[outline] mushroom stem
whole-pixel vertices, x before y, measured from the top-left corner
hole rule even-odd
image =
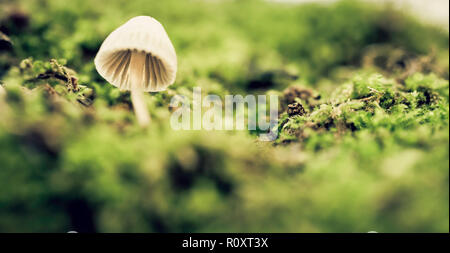
[[[146,55],[145,53],[134,50],[131,52],[130,67],[130,79],[132,87],[131,92],[131,100],[133,104],[134,111],[137,118],[139,124],[144,127],[150,124],[150,116],[144,100],[143,93],[143,79],[145,67]]]
[[[132,90],[131,93],[131,99],[133,106],[134,111],[138,122],[142,127],[148,126],[150,123],[150,116],[145,102],[143,98],[143,92],[139,90]]]

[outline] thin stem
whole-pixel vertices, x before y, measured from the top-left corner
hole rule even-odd
[[[130,65],[129,70],[130,68],[130,79],[132,86],[131,95],[131,99],[136,117],[139,124],[144,127],[150,125],[150,116],[146,104],[144,100],[143,93],[144,71],[146,66],[145,62],[146,58],[146,54],[144,52],[132,51],[131,54]]]
[[[150,115],[149,115],[147,107],[143,97],[143,92],[139,90],[132,90],[131,93],[131,99],[136,117],[139,124],[140,125],[144,127],[149,125],[151,120],[150,119]]]

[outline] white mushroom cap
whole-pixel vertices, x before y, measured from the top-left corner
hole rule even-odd
[[[158,21],[151,17],[147,16],[138,16],[133,18],[115,30],[106,38],[97,54],[94,62],[97,70],[102,77],[110,83],[122,90],[139,90],[147,92],[163,91],[175,81],[177,69],[177,59],[175,50],[164,28]]]

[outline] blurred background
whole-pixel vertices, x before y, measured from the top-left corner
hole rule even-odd
[[[448,0],[394,1],[184,0],[149,1],[145,0],[0,0],[0,232],[245,232],[449,232],[449,45]],[[93,60],[101,44],[108,34],[131,18],[140,15],[151,15],[163,24],[176,49],[179,63],[176,83],[165,92],[146,94],[145,101],[153,119],[150,128],[141,129],[136,122],[128,92],[119,90],[102,79],[95,70]],[[278,140],[269,143],[257,141],[259,131],[175,131],[170,128],[170,115],[176,109],[168,105],[175,93],[192,98],[192,87],[201,87],[203,94],[279,95]]]
[[[424,0],[364,0],[367,2],[371,2],[375,4],[382,5],[388,5],[388,6],[411,14],[418,17],[421,21],[435,24],[444,27],[448,30],[449,28],[449,1],[445,0],[434,0],[430,1]],[[335,0],[272,0],[270,1],[281,3],[290,3],[294,4],[309,3],[322,3],[327,4],[332,3],[337,1]]]

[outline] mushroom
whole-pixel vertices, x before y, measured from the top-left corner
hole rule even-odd
[[[102,44],[94,60],[96,69],[101,76],[111,84],[122,90],[129,90],[131,93],[131,99],[138,122],[141,126],[147,126],[150,122],[150,116],[143,97],[143,92],[158,92],[164,90],[175,81],[177,69],[177,59],[175,50],[163,26],[154,18],[147,16],[138,16],[131,19],[108,35],[108,36]]]

